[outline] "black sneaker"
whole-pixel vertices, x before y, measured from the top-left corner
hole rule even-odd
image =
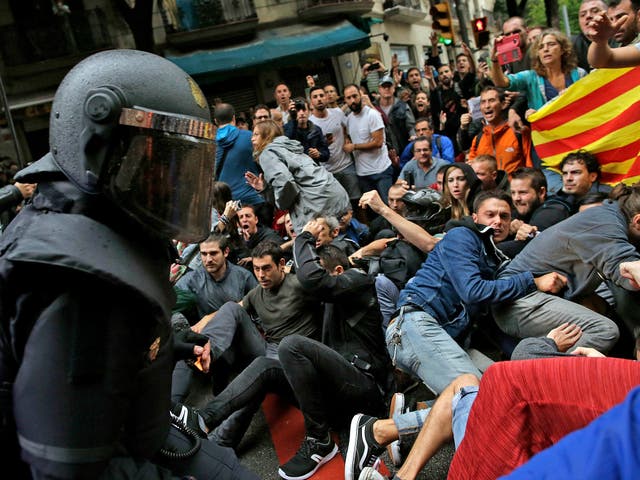
[[[204,420],[195,408],[178,403],[176,403],[170,412],[173,422],[183,426],[193,431],[202,438],[207,438],[207,427]]]
[[[325,444],[316,439],[311,437],[305,437],[297,453],[285,464],[279,468],[278,473],[281,478],[288,480],[303,480],[308,478],[314,474],[318,468],[329,461],[336,455],[338,448],[330,437]]]
[[[345,480],[357,480],[362,470],[366,467],[372,467],[379,461],[378,457],[384,452],[384,447],[380,446],[375,440],[373,434],[373,425],[377,419],[373,417],[362,414],[357,414],[351,421],[349,441],[345,463]]]

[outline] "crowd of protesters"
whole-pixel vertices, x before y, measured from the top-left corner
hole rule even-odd
[[[562,453],[580,442],[593,442],[599,453],[588,460],[594,471],[613,461],[605,446],[595,436],[621,422],[634,429],[635,386],[640,382],[638,357],[640,280],[640,185],[602,185],[599,161],[591,151],[570,152],[556,168],[547,168],[536,151],[527,117],[589,73],[580,64],[601,68],[640,65],[640,42],[611,47],[610,39],[628,17],[603,14],[608,7],[598,0],[582,3],[580,21],[583,37],[571,40],[555,29],[528,29],[520,17],[505,21],[502,34],[519,34],[521,55],[511,63],[501,62],[495,49],[477,61],[464,43],[454,65],[440,63],[435,35],[425,64],[402,71],[395,56],[389,70],[380,62],[363,64],[360,84],[318,86],[310,74],[306,90],[295,95],[284,82],[274,88],[274,106],[258,105],[243,115],[222,100],[213,107],[217,143],[211,234],[199,244],[177,244],[179,254],[169,276],[178,299],[171,318],[175,330],[190,329],[207,337],[211,366],[182,360],[175,366],[171,393],[174,417],[221,446],[237,447],[266,393],[276,393],[302,410],[306,434],[298,452],[278,469],[282,479],[307,479],[339,451],[330,432],[349,430],[349,444],[345,446],[345,479],[383,479],[374,465],[386,446],[398,470],[393,478],[407,480],[416,476],[441,445],[453,439],[457,450],[450,471],[451,478],[483,478],[540,476],[551,467],[565,477],[584,476],[585,462],[563,460]],[[405,412],[400,374],[422,382],[437,398],[430,409]],[[210,378],[214,400],[199,410],[187,404],[194,377]],[[9,212],[36,187],[18,183],[0,190],[3,212]],[[615,431],[624,447],[619,469],[640,466],[633,442],[639,432]],[[526,461],[555,443],[544,462]],[[414,445],[403,459],[398,441]],[[597,420],[575,438],[563,437]],[[635,16],[639,6],[630,1]]]

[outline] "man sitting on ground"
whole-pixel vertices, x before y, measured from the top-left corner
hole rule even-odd
[[[245,205],[237,213],[239,225],[242,231],[241,234],[244,241],[247,253],[252,251],[258,244],[264,241],[268,241],[273,242],[279,245],[285,242],[280,235],[272,229],[259,223],[259,219],[255,212],[255,208],[251,205]],[[239,259],[238,264],[250,268],[250,264],[253,259],[249,256]]]
[[[209,325],[216,315],[219,309],[227,302],[238,302],[252,289],[258,285],[254,276],[245,269],[226,261],[229,254],[229,241],[227,237],[221,234],[211,234],[207,239],[200,243],[199,247],[202,260],[202,265],[195,270],[189,271],[177,282],[175,289],[178,293],[184,291],[191,293],[197,310],[199,321],[193,325],[191,329],[208,337],[214,342]],[[183,402],[188,394],[192,377],[191,371],[182,360],[175,365],[172,386],[172,401]]]

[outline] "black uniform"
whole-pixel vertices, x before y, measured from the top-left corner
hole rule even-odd
[[[123,135],[127,120],[117,112],[135,106],[129,77],[135,77],[134,67],[145,65],[148,72],[160,68],[191,96],[193,87],[184,73],[156,55],[132,51],[112,51],[92,56],[74,68],[57,92],[52,111],[51,153],[16,175],[17,180],[39,183],[31,204],[24,208],[0,238],[0,379],[2,383],[0,435],[4,449],[5,470],[21,469],[28,476],[19,456],[30,465],[33,478],[169,478],[188,474],[200,478],[257,478],[240,467],[233,453],[204,440],[195,454],[176,461],[176,455],[161,455],[161,448],[184,451],[199,441],[170,426],[170,387],[175,349],[169,318],[174,298],[168,279],[170,262],[177,257],[167,235],[141,221],[145,212],[160,218],[159,204],[135,183],[138,175],[163,193],[162,201],[177,205],[181,199],[165,189],[165,177],[158,176],[166,164],[152,154],[157,147],[151,112],[135,111],[137,120],[150,120],[145,126],[132,131],[147,137],[141,145]],[[178,127],[174,123],[162,125],[164,146],[168,148]],[[148,212],[136,202],[136,216],[129,209],[125,195],[135,196],[134,202],[148,201]],[[59,137],[74,121],[79,122],[77,136]],[[88,70],[92,81],[82,79],[83,93],[74,82]],[[87,96],[87,102],[67,102],[70,94]],[[73,156],[65,156],[77,142],[84,143]],[[106,193],[116,182],[122,196]],[[188,121],[201,128],[206,123],[195,116]],[[102,82],[109,86],[91,90],[91,81]],[[163,104],[150,100],[147,107],[160,110]],[[199,141],[195,134],[187,139],[195,149]],[[198,219],[208,216],[208,212],[193,212]],[[118,79],[125,79],[123,89],[117,88]],[[75,108],[97,121],[96,126]],[[111,79],[98,78],[106,73]]]

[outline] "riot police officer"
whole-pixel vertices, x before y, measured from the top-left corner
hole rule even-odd
[[[4,458],[17,463],[20,455],[34,478],[166,478],[189,475],[199,478],[257,479],[240,465],[232,452],[170,426],[170,380],[175,359],[169,316],[174,297],[168,280],[169,264],[176,256],[171,239],[197,243],[208,235],[211,203],[210,187],[215,156],[214,129],[205,97],[194,81],[174,64],[153,54],[131,50],[112,50],[93,55],[72,68],[59,87],[53,101],[50,125],[50,153],[15,176],[20,182],[39,183],[31,204],[18,215],[0,239],[0,405],[2,416],[0,426]],[[186,351],[199,353],[197,339],[187,338]]]

